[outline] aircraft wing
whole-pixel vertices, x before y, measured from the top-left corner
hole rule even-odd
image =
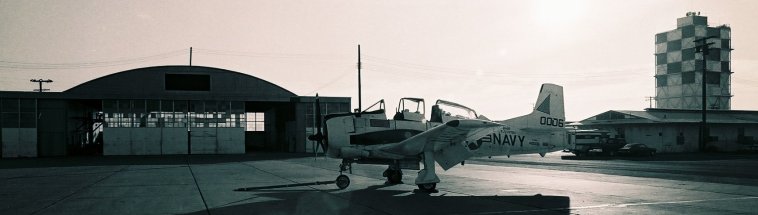
[[[482,136],[491,133],[492,129],[503,125],[495,122],[475,119],[461,119],[450,121],[423,132],[400,142],[382,146],[374,149],[372,153],[379,154],[390,154],[410,156],[420,154],[429,149],[435,153],[435,160],[446,170],[454,166],[467,158],[472,156],[473,154],[469,149],[464,140],[478,136]]]

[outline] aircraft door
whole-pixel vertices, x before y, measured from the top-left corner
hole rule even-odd
[[[367,119],[366,118],[354,117],[352,119],[353,123],[349,123],[353,125],[352,130],[352,132],[357,132],[359,133],[365,131],[366,127],[366,123]],[[348,123],[350,122],[346,122],[346,124]]]
[[[342,123],[345,127],[345,131],[349,133],[354,133],[355,131],[355,122],[356,118],[350,117],[346,117],[342,119]]]

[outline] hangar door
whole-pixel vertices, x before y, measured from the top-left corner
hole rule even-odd
[[[147,155],[170,154],[234,154],[244,153],[244,129],[245,124],[244,103],[229,101],[168,100],[103,100],[103,107],[105,126],[103,130],[103,155]]]

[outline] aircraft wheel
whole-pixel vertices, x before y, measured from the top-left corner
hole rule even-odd
[[[397,184],[402,183],[402,172],[398,170],[392,170],[388,172],[387,176],[388,182],[390,182],[392,184]]]
[[[348,176],[344,175],[339,175],[336,180],[336,185],[337,185],[339,189],[343,189],[347,188],[350,184],[350,180]]]
[[[418,186],[421,191],[428,192],[432,192],[436,190],[436,183],[429,183],[425,184],[418,184]]]

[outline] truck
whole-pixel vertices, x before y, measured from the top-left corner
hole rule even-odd
[[[616,155],[619,148],[623,147],[627,142],[622,138],[610,131],[595,129],[582,130],[576,129],[578,130],[569,130],[567,137],[568,139],[569,147],[565,151],[573,153],[577,156],[598,155],[603,155],[612,156]]]

